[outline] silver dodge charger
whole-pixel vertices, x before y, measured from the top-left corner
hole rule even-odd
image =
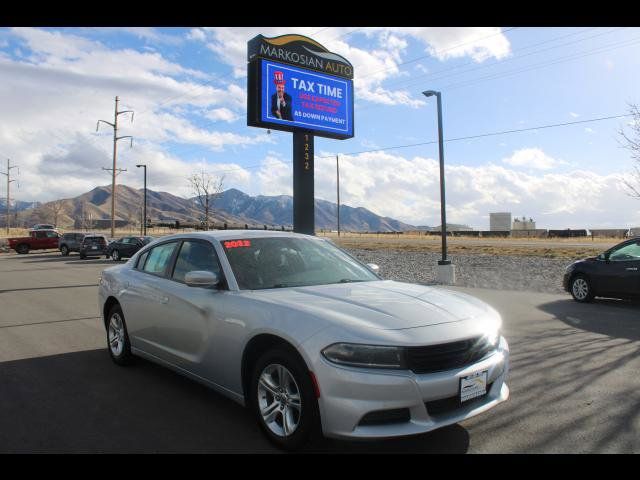
[[[108,350],[115,363],[127,366],[136,355],[161,364],[206,385],[250,409],[268,438],[284,449],[296,449],[320,432],[328,437],[355,439],[387,438],[424,433],[480,414],[508,399],[509,347],[500,333],[501,317],[497,311],[474,297],[441,288],[382,280],[373,264],[364,265],[326,239],[292,233],[242,230],[182,234],[164,237],[144,247],[126,263],[104,270],[99,283],[99,305],[106,329]]]

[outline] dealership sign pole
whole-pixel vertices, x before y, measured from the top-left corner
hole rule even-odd
[[[293,132],[293,226],[295,232],[314,235],[315,231],[314,214],[314,136],[337,139],[345,139],[354,137],[354,124],[353,67],[346,59],[332,52],[310,38],[299,35],[286,35],[270,38],[259,35],[248,41],[248,84],[247,125]]]

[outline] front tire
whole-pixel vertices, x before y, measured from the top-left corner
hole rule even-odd
[[[120,305],[115,304],[110,311],[107,320],[107,346],[112,360],[117,364],[123,366],[131,364],[133,360],[126,324],[122,310]]]
[[[288,450],[296,450],[309,441],[319,429],[319,414],[315,392],[308,369],[302,360],[290,350],[280,347],[268,351],[259,358],[252,371],[249,404],[254,413],[261,428],[270,441],[279,447]]]
[[[19,254],[28,254],[29,252],[29,246],[26,244],[21,244],[16,247],[16,252]]]
[[[595,296],[590,282],[587,277],[581,274],[578,274],[572,278],[570,286],[570,290],[573,297],[576,301],[583,303],[587,303],[592,301]]]
[[[113,250],[111,257],[113,261],[119,261],[121,258],[118,250]]]
[[[69,250],[67,246],[65,245],[63,245],[60,249],[62,256],[68,256],[69,254]]]

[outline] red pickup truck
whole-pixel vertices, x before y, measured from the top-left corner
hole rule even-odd
[[[26,254],[31,250],[54,249],[58,250],[58,246],[60,234],[53,230],[33,230],[28,237],[10,238],[8,240],[9,248],[13,249],[20,254]]]

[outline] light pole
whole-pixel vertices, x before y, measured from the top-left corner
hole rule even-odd
[[[146,164],[139,164],[135,166],[139,168],[144,167],[144,197],[143,218],[143,236],[147,236],[147,168]]]
[[[447,258],[447,225],[446,221],[445,180],[444,162],[443,139],[442,112],[441,92],[429,90],[422,93],[427,97],[436,96],[437,102],[438,126],[439,159],[440,171],[440,186],[441,208],[441,227],[442,249],[442,259],[438,262],[437,277],[437,281],[443,283],[455,283],[455,272],[454,267]]]

